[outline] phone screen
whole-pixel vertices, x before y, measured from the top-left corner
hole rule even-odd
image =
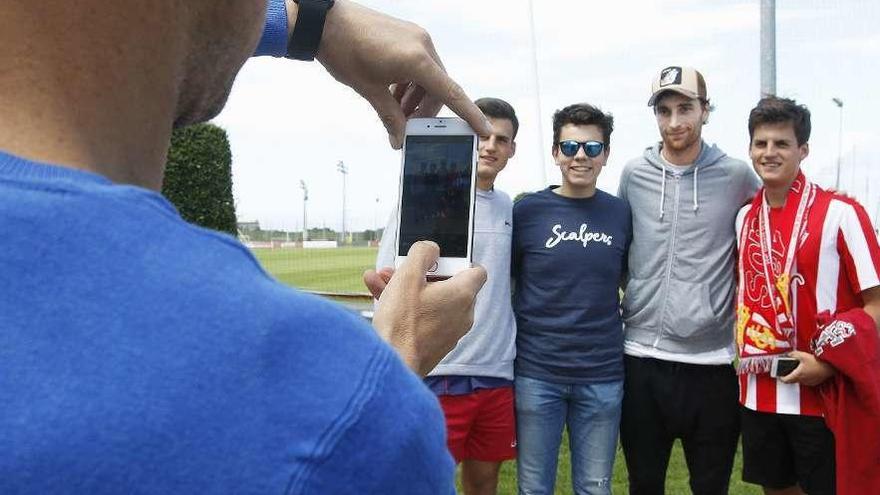
[[[422,240],[430,240],[439,244],[441,257],[466,257],[468,252],[469,213],[471,206],[471,183],[474,142],[474,136],[443,135],[429,136],[409,135],[406,139],[402,190],[399,250],[399,255],[406,256],[412,243]]]
[[[797,359],[791,358],[776,358],[776,372],[775,376],[780,377],[786,376],[792,372],[797,368],[800,363]]]

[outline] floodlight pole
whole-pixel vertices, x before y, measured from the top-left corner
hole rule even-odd
[[[309,240],[308,239],[307,214],[308,189],[304,180],[300,180],[300,187],[303,192],[303,235],[302,237],[303,241]]]
[[[343,180],[342,203],[342,236],[341,243],[344,244],[346,238],[345,233],[346,235],[346,177],[348,173],[348,168],[342,161],[337,162],[337,170],[342,174]]]
[[[532,70],[534,78],[535,90],[535,101],[536,121],[538,128],[537,148],[539,153],[542,158],[540,162],[540,179],[542,188],[547,185],[546,168],[546,154],[543,149],[543,127],[542,123],[543,115],[540,93],[541,95],[537,56],[537,39],[534,15],[534,11],[533,0],[528,0],[531,38],[531,48]]]
[[[761,97],[776,95],[776,56],[775,13],[775,0],[761,0],[761,24],[760,33],[761,45],[760,49],[761,65]]]
[[[838,145],[838,154],[836,168],[836,172],[835,189],[840,190],[840,173],[842,157],[842,136],[843,114],[843,100],[834,96],[831,101],[839,108],[839,122]]]

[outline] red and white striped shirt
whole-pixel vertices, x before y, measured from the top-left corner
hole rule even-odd
[[[806,239],[797,252],[795,266],[792,270],[791,302],[796,324],[796,350],[810,352],[810,341],[817,328],[816,315],[826,310],[834,314],[864,305],[859,293],[865,290],[880,285],[880,248],[869,218],[863,207],[853,200],[817,188],[816,196],[807,218]],[[812,387],[784,383],[765,374],[744,374],[740,376],[740,403],[750,409],[763,412],[822,416],[819,397]],[[773,242],[772,249],[775,255],[786,251],[783,239],[789,239],[792,225],[780,225],[780,208],[773,208],[769,216]],[[747,205],[739,212],[736,223],[737,233],[741,236],[743,220],[752,205]],[[744,263],[754,261],[745,258]]]

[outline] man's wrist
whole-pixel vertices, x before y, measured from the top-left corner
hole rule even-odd
[[[378,308],[374,315],[373,324],[374,328],[381,339],[387,343],[397,354],[403,363],[412,371],[421,377],[425,376],[429,370],[423,370],[423,359],[419,358],[418,353],[403,340],[394,338],[394,329],[385,324],[385,320],[381,312]]]
[[[423,366],[422,361],[413,355],[398,350],[399,355],[406,366],[417,375],[422,378],[427,375],[429,370],[422,370]]]
[[[287,58],[310,61],[315,58],[319,50],[327,17],[335,4],[335,0],[285,0],[288,4],[288,33]]]

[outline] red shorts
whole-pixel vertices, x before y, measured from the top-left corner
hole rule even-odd
[[[479,389],[469,394],[461,395],[442,395],[438,397],[445,414],[447,426],[448,447],[457,463],[467,459],[489,462],[498,462],[516,458],[516,432],[513,387],[503,387],[490,389]]]

